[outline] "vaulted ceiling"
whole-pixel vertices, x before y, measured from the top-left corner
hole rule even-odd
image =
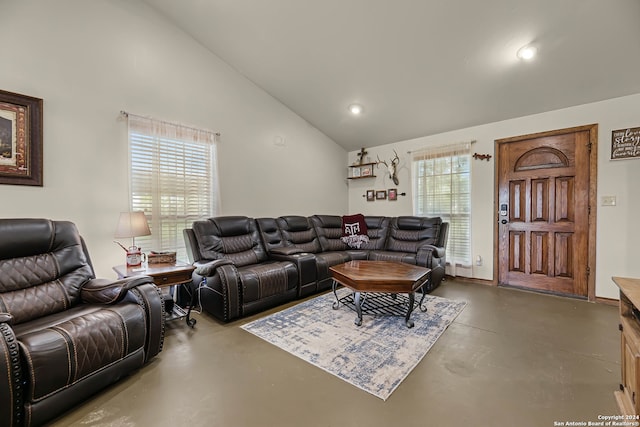
[[[144,0],[228,64],[348,150],[374,146],[631,94],[640,93],[640,0],[634,0],[285,0]],[[537,55],[531,62],[516,58],[517,49],[528,44],[537,47]],[[358,116],[351,115],[347,107],[353,103],[361,104],[365,110]]]

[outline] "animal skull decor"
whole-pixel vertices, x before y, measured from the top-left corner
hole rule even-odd
[[[382,163],[386,166],[389,174],[389,178],[393,180],[394,184],[397,185],[399,184],[399,181],[397,177],[397,166],[399,162],[399,158],[395,150],[394,151],[395,157],[391,160],[391,164],[387,164],[387,162],[385,161],[380,160],[378,155],[378,164]]]

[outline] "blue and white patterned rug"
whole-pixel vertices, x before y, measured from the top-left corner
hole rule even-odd
[[[425,297],[426,313],[416,308],[410,317],[416,325],[412,328],[406,328],[403,317],[364,315],[362,325],[358,327],[354,323],[356,312],[342,304],[337,310],[331,309],[335,299],[333,293],[327,293],[276,313],[253,321],[241,327],[247,331],[385,401],[426,354],[431,347],[464,308],[466,303],[429,295]],[[349,290],[343,288],[339,290],[341,296]]]

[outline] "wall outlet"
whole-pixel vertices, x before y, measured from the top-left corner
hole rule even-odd
[[[601,199],[601,205],[604,206],[616,206],[616,201],[617,203],[616,196],[602,196]]]

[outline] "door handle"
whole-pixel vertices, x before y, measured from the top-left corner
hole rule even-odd
[[[501,222],[503,224],[507,224],[508,222],[508,220],[506,219],[502,219]]]

